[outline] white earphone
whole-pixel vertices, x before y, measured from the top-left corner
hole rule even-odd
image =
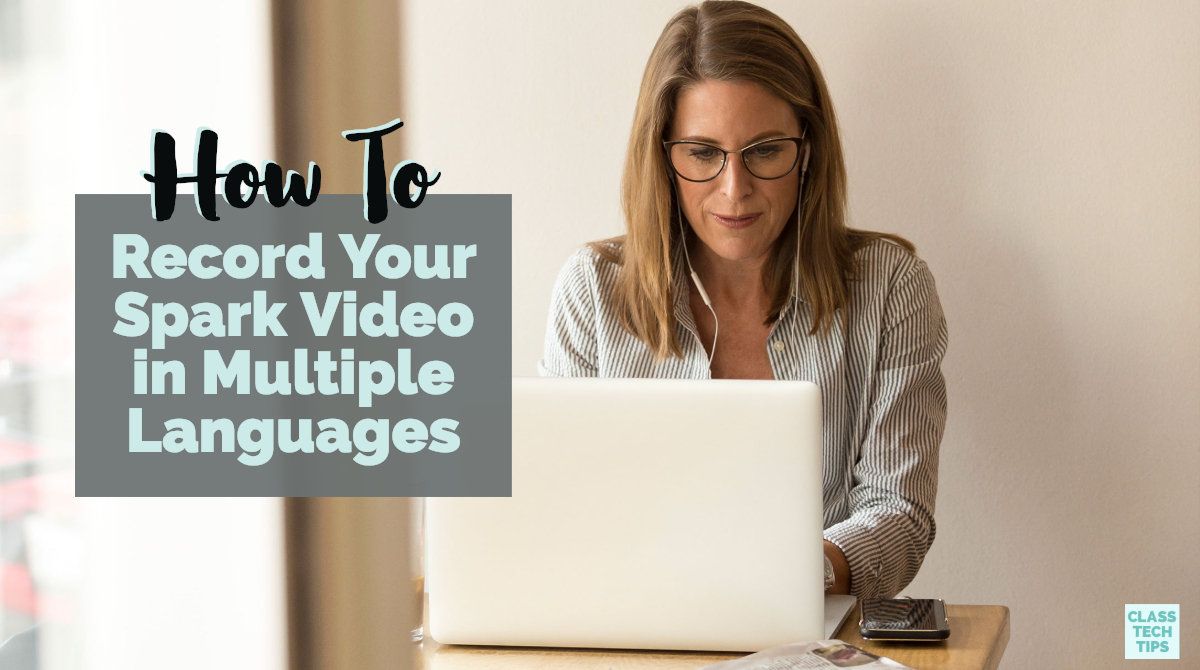
[[[708,308],[714,319],[714,330],[713,341],[708,358],[710,368],[714,358],[719,330],[719,321],[711,301],[700,279],[692,266],[687,246],[687,239],[680,207],[680,197],[673,173],[670,177],[675,191],[675,201],[677,212],[677,219],[681,232],[681,240],[690,276],[697,288],[702,300]],[[800,235],[799,227],[802,214],[803,188],[810,156],[810,150],[809,143],[805,140],[803,157],[801,163],[800,181],[798,194],[796,252],[794,262],[793,280],[795,293],[799,294],[799,243]],[[806,134],[806,128],[801,137]]]

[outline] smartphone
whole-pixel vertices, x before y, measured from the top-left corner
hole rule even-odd
[[[864,600],[861,607],[860,634],[864,639],[902,641],[938,641],[947,639],[951,633],[946,615],[944,602],[939,599],[901,599],[872,599]]]

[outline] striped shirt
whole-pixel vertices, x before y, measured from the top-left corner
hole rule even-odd
[[[824,537],[842,550],[849,564],[852,594],[861,598],[894,596],[913,580],[935,536],[934,507],[937,487],[938,453],[946,418],[946,391],[940,365],[947,346],[947,329],[931,272],[923,261],[896,244],[876,239],[858,251],[859,276],[849,284],[850,319],[827,332],[811,336],[812,314],[806,301],[793,293],[768,337],[767,352],[775,379],[813,381],[822,392]],[[537,366],[542,376],[710,379],[708,360],[689,305],[689,284],[680,258],[674,267],[676,333],[684,356],[657,360],[647,346],[622,328],[611,301],[619,268],[586,246],[568,259],[554,286],[543,357]]]

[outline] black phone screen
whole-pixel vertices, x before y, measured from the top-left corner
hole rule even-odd
[[[931,599],[874,599],[864,601],[862,605],[862,632],[865,637],[891,637],[890,632],[908,638],[943,639],[949,632],[943,601]]]

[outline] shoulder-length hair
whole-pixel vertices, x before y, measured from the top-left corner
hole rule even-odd
[[[746,2],[710,0],[678,12],[667,24],[654,47],[643,74],[627,151],[622,184],[622,203],[627,232],[619,244],[593,243],[594,250],[621,266],[614,300],[623,327],[646,344],[660,358],[683,355],[675,329],[673,260],[684,242],[678,225],[670,170],[662,144],[673,117],[679,91],[707,79],[755,82],[792,106],[812,151],[801,200],[803,209],[781,233],[764,268],[763,284],[773,299],[765,323],[775,321],[791,294],[793,266],[798,268],[799,297],[812,307],[812,333],[831,329],[837,311],[847,307],[848,283],[854,275],[854,253],[871,239],[886,238],[914,251],[912,243],[891,234],[852,230],[845,225],[846,177],[840,140],[830,95],[815,59],[793,29],[774,13]],[[796,264],[797,234],[800,259]]]

